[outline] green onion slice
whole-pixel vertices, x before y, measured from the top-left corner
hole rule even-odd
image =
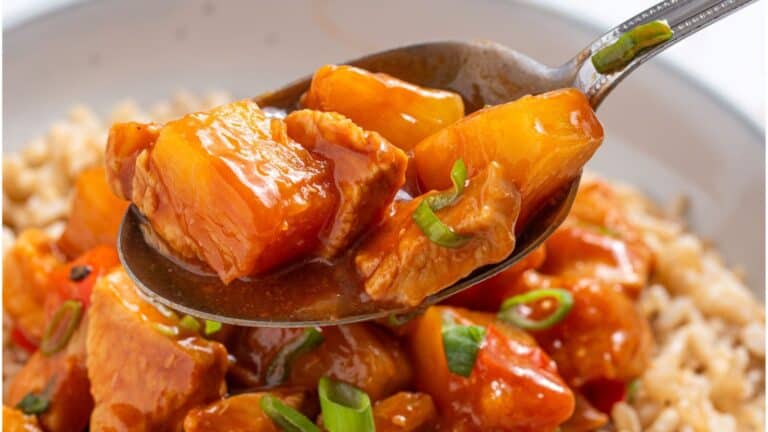
[[[259,403],[262,410],[280,429],[286,432],[320,432],[320,429],[309,419],[298,411],[290,407],[274,396],[269,394],[265,394],[260,399]]]
[[[83,306],[81,302],[77,300],[66,300],[54,314],[43,335],[40,346],[40,350],[44,355],[49,356],[59,351],[65,347],[76,329],[82,316]]]
[[[476,325],[461,325],[457,324],[453,315],[449,313],[443,314],[442,333],[442,338],[444,351],[449,370],[453,373],[465,377],[469,377],[474,367],[478,352],[485,338],[486,330],[484,327]]]
[[[364,432],[374,432],[375,428],[370,398],[365,392],[347,383],[336,381],[324,375],[318,383],[318,389],[324,425],[331,432],[345,432],[349,431]]]
[[[153,328],[154,326],[155,330],[164,335],[170,337],[175,337],[179,335],[179,331],[178,327],[174,326],[167,325],[159,323],[154,323]]]
[[[276,355],[267,368],[266,377],[266,383],[273,386],[283,383],[287,378],[292,364],[300,356],[313,350],[323,342],[324,338],[321,332],[316,328],[306,328],[304,332],[282,348]]]
[[[421,202],[412,215],[413,220],[415,223],[429,240],[443,247],[450,248],[457,248],[462,246],[469,241],[472,237],[459,234],[442,222],[430,207],[425,199]]]
[[[593,65],[598,72],[604,74],[614,72],[621,69],[631,62],[640,52],[664,42],[672,38],[674,33],[667,23],[663,21],[658,20],[637,26],[624,33],[613,43],[601,49],[591,57]]]
[[[450,175],[454,187],[452,191],[446,191],[428,196],[425,200],[433,211],[438,211],[443,208],[449,206],[455,202],[464,190],[467,177],[467,171],[466,166],[462,159],[458,159],[453,164]]]
[[[195,333],[199,331],[201,327],[200,322],[195,318],[189,315],[184,315],[179,322],[179,326],[184,329]]]
[[[48,409],[50,402],[48,398],[43,395],[40,395],[30,392],[22,398],[22,400],[15,406],[25,414],[30,415],[40,414],[44,412]]]
[[[498,314],[498,318],[504,321],[526,330],[541,330],[549,328],[563,320],[573,307],[573,296],[569,291],[557,288],[551,288],[549,289],[539,289],[511,297],[504,301]],[[540,320],[531,320],[521,315],[517,309],[520,305],[526,305],[540,300],[545,298],[554,298],[558,301],[557,309],[547,317]]]
[[[428,196],[421,202],[413,213],[412,218],[414,222],[427,237],[433,242],[441,246],[449,248],[457,248],[462,246],[471,239],[471,237],[458,234],[451,228],[443,223],[434,212],[451,205],[458,199],[464,189],[467,177],[467,169],[462,159],[458,159],[451,168],[451,179],[454,186],[453,191],[446,191]]]
[[[216,333],[221,330],[222,327],[222,323],[216,321],[210,320],[205,320],[204,331],[205,336],[210,336]]]
[[[627,396],[627,402],[633,403],[636,397],[639,390],[640,384],[640,379],[634,379],[627,384],[627,388],[626,392]]]

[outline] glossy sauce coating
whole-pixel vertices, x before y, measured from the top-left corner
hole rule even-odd
[[[325,375],[350,383],[364,390],[375,401],[405,387],[412,375],[411,366],[404,351],[393,337],[369,324],[352,324],[343,326],[322,328],[323,342],[313,350],[295,359],[284,384],[303,388],[314,389],[319,378]],[[238,362],[238,367],[246,369],[238,371],[238,375],[245,385],[252,387],[265,385],[266,372],[278,351],[303,333],[303,329],[251,328],[241,329],[228,345]]]
[[[573,394],[559,376],[554,362],[539,348],[531,337],[515,328],[496,321],[494,315],[457,308],[441,307],[431,307],[414,325],[414,329],[409,335],[412,357],[416,367],[416,385],[418,389],[432,395],[438,408],[448,424],[464,430],[494,430],[539,431],[552,430],[572,414],[574,405]],[[470,377],[466,378],[451,373],[447,367],[441,334],[443,313],[451,313],[460,324],[482,325],[486,328],[485,338],[480,348]]]
[[[123,270],[117,270],[99,279],[94,288],[87,329],[87,369],[95,404],[90,424],[91,430],[158,430],[181,431],[184,418],[191,408],[219,399],[225,391],[224,375],[228,364],[226,350],[221,344],[194,336],[177,339],[162,334],[154,325],[168,323],[169,318],[140,297],[135,287]]]
[[[65,229],[56,245],[69,257],[73,258],[96,246],[106,246],[115,247],[117,236],[121,221],[129,203],[117,197],[111,190],[107,182],[104,168],[96,167],[83,171],[77,178],[72,204]]]
[[[184,421],[184,432],[278,432],[282,430],[260,409],[260,400],[267,393],[246,393],[226,398],[198,408],[192,409],[187,415]],[[281,392],[274,395],[291,408],[300,409],[305,397],[302,392]]]

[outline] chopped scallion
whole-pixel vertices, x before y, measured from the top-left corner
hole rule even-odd
[[[573,307],[573,296],[569,291],[557,288],[550,288],[548,289],[538,289],[511,297],[504,301],[498,314],[498,318],[504,321],[526,330],[541,330],[549,328],[563,320]],[[539,320],[533,320],[523,316],[519,313],[518,307],[536,302],[546,298],[552,298],[557,300],[557,307],[551,314],[544,318]]]
[[[458,234],[450,227],[443,223],[434,212],[451,205],[458,199],[464,189],[467,177],[467,169],[462,159],[458,159],[451,168],[451,179],[454,186],[453,191],[446,191],[428,196],[418,205],[412,216],[413,221],[428,238],[433,242],[441,246],[449,248],[457,248],[462,246],[469,241],[472,237]]]
[[[443,247],[450,248],[457,248],[462,246],[469,241],[471,237],[459,234],[442,222],[430,207],[426,201],[422,201],[413,213],[412,217],[415,223],[429,240]]]
[[[632,403],[634,402],[640,387],[640,379],[634,379],[627,384],[627,389],[626,393],[628,402]]]
[[[221,330],[223,324],[217,321],[209,320],[205,320],[204,331],[205,336],[210,336],[216,333]]]
[[[464,190],[467,177],[467,171],[466,166],[462,159],[458,159],[453,164],[450,175],[454,187],[452,191],[446,191],[429,196],[425,200],[433,211],[437,211],[454,203]]]
[[[286,380],[293,362],[300,356],[313,350],[323,342],[324,338],[321,332],[316,328],[306,328],[304,332],[282,348],[275,356],[268,366],[266,374],[266,383],[269,385],[278,385],[282,383]]]
[[[457,324],[453,315],[449,313],[443,314],[442,335],[443,347],[448,367],[452,373],[465,377],[469,377],[474,367],[478,352],[484,340],[486,331],[484,327],[476,325],[463,325]]]
[[[274,396],[267,393],[261,397],[259,402],[262,410],[283,432],[320,432],[320,429],[308,418],[296,410],[290,407]]]
[[[195,333],[199,331],[201,327],[200,322],[195,318],[190,315],[184,315],[179,322],[179,326],[184,329]]]
[[[30,392],[22,398],[22,400],[15,406],[25,414],[30,415],[40,414],[44,412],[48,409],[50,402],[48,398],[44,396]]]
[[[672,38],[674,34],[672,30],[666,22],[658,20],[637,26],[624,33],[613,43],[601,49],[593,55],[591,60],[597,72],[605,74],[617,71],[623,68],[628,64],[642,51],[664,42]]]
[[[83,306],[81,302],[76,300],[66,300],[54,314],[44,332],[40,346],[40,350],[44,355],[49,356],[59,351],[65,347],[73,334],[76,330],[82,316]]]
[[[170,337],[175,337],[179,335],[179,331],[178,327],[174,326],[167,325],[159,323],[154,323],[155,330],[164,335]]]
[[[324,375],[318,383],[318,389],[324,425],[330,432],[345,432],[349,431],[364,432],[375,432],[375,427],[370,399],[365,392],[347,383],[336,381]]]

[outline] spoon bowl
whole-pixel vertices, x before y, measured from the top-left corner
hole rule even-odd
[[[563,222],[571,208],[580,180],[578,175],[550,200],[523,228],[511,255],[498,263],[477,269],[468,276],[428,297],[416,309],[372,301],[353,279],[354,268],[351,256],[343,257],[332,266],[316,260],[298,263],[266,277],[237,280],[225,286],[215,274],[193,269],[163,254],[148,244],[143,236],[150,226],[133,205],[125,215],[118,238],[118,249],[121,261],[142,292],[151,300],[180,311],[203,318],[241,326],[278,327],[299,327],[340,324],[412,315],[508,268],[534,250]],[[493,42],[434,42],[403,47],[366,56],[346,63],[375,72],[382,72],[420,86],[450,90],[462,95],[468,114],[483,107],[508,102],[527,94],[537,94],[565,87],[575,87],[585,93],[594,109],[617,84],[639,65],[680,40],[748,4],[754,0],[680,0],[676,2],[662,2],[626,21],[596,40],[569,61],[557,68],[546,66],[520,53]],[[600,73],[589,60],[595,53],[618,40],[621,35],[638,26],[655,20],[666,20],[673,32],[671,37],[638,53],[619,69]],[[263,108],[284,112],[296,109],[301,95],[309,88],[311,76],[253,99]],[[322,287],[333,287],[333,291],[323,291]]]

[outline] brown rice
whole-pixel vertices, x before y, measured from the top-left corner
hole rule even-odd
[[[634,401],[615,404],[612,414],[612,430],[632,432],[644,430],[657,432],[678,431],[756,431],[764,429],[765,375],[765,328],[763,307],[734,272],[726,268],[715,251],[705,246],[702,240],[687,232],[678,217],[663,212],[632,187],[614,184],[631,219],[641,230],[653,251],[656,265],[653,283],[643,291],[639,305],[651,324],[657,344],[653,362],[641,379]],[[108,125],[119,120],[149,120],[164,121],[194,110],[202,110],[231,100],[226,93],[213,93],[201,98],[182,91],[167,102],[157,104],[147,112],[141,112],[133,102],[123,102],[106,118],[100,119],[85,106],[74,107],[67,119],[52,125],[47,134],[28,143],[21,153],[3,155],[3,252],[11,245],[17,232],[30,227],[44,228],[52,237],[60,233],[68,208],[71,189],[76,176],[83,168],[103,163],[103,149]],[[4,349],[3,379],[4,385],[23,363],[26,357],[9,343],[7,323],[4,319],[3,345]],[[682,208],[683,201],[674,207]]]

